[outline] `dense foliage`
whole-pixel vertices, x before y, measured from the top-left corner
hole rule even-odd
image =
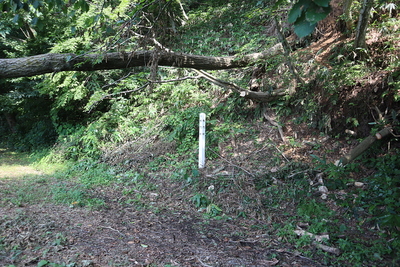
[[[278,116],[293,116],[296,124],[304,124],[322,133],[350,142],[355,139],[346,135],[345,130],[352,129],[361,133],[360,139],[375,133],[384,127],[392,127],[391,143],[394,148],[373,147],[372,156],[363,156],[357,163],[368,169],[363,179],[369,190],[354,189],[355,198],[336,201],[348,209],[349,216],[365,215],[372,223],[389,230],[381,235],[392,241],[377,254],[392,255],[400,250],[399,232],[400,222],[400,181],[398,148],[400,93],[399,16],[396,3],[375,1],[370,22],[371,32],[383,40],[366,48],[354,47],[352,38],[334,47],[323,61],[317,62],[318,51],[310,57],[307,53],[307,46],[323,37],[313,30],[332,12],[330,1],[248,1],[155,0],[117,1],[0,1],[0,58],[14,58],[46,53],[74,53],[80,56],[90,52],[146,50],[155,50],[150,66],[127,69],[90,72],[57,72],[36,77],[0,80],[0,145],[18,150],[31,152],[45,149],[48,161],[79,161],[78,169],[96,169],[96,162],[109,152],[123,144],[146,137],[152,137],[176,144],[175,156],[170,160],[180,166],[182,176],[192,183],[198,176],[192,165],[196,152],[198,114],[206,111],[210,133],[208,137],[209,158],[217,157],[220,144],[238,133],[250,134],[251,130],[245,127],[248,122],[262,120],[265,107],[274,110]],[[243,98],[236,92],[201,79],[194,79],[197,74],[194,70],[157,66],[157,51],[165,50],[210,56],[242,55],[263,51],[280,42],[275,23],[276,17],[283,26],[281,34],[292,39],[288,53],[240,70],[214,71],[213,76],[245,88],[255,81],[260,92],[270,92],[295,86],[295,93],[291,93],[267,103],[255,103]],[[327,175],[326,186],[332,190],[341,190],[354,181],[353,177],[359,170],[352,164],[342,168],[318,158],[313,167]],[[330,28],[339,33],[353,36],[357,30],[358,11],[363,5],[355,1]],[[306,202],[311,199],[305,189],[290,196],[295,199],[303,193],[304,201],[297,201],[299,216],[309,221],[317,220],[311,211],[324,213],[326,208]],[[275,205],[270,197],[280,198],[286,192],[267,186],[266,180],[270,178],[267,174],[255,183],[269,205]],[[197,208],[209,207],[211,216],[220,215],[221,209],[200,192],[191,199]],[[371,94],[358,98],[345,94],[363,86],[371,88]],[[335,240],[344,251],[351,251],[351,242],[339,235]],[[102,169],[92,176],[98,177],[107,172],[107,182],[115,175]],[[366,103],[375,105],[372,117],[366,110]],[[307,188],[307,183],[296,181],[297,188]],[[155,159],[153,169],[162,164],[162,159]],[[190,159],[181,163],[177,157],[184,155]],[[383,76],[381,84],[368,82]],[[319,221],[322,230],[327,227],[328,222]],[[262,69],[262,74],[256,77],[254,69]],[[85,177],[85,184],[91,184],[90,177]],[[340,231],[345,234],[346,230],[344,225]],[[374,255],[367,259],[373,261]]]

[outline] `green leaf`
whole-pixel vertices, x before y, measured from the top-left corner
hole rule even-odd
[[[20,1],[18,2],[22,4],[19,4],[18,9],[22,9],[28,12],[30,9],[30,4],[28,2],[24,3],[21,3]]]
[[[31,21],[32,26],[33,25],[36,25],[38,21],[38,17],[34,17]]]
[[[19,15],[17,14],[16,14],[13,19],[13,23],[18,23],[19,19]]]
[[[74,8],[76,9],[80,9],[84,12],[87,12],[89,10],[89,6],[87,2],[84,0],[80,0],[74,3]]]
[[[288,21],[289,23],[293,23],[297,21],[297,19],[301,17],[303,13],[303,11],[307,10],[308,6],[313,2],[310,0],[300,0],[300,1],[293,5],[293,6],[289,12],[288,17]]]
[[[36,1],[33,2],[32,5],[35,9],[39,9],[37,8],[41,6],[41,2],[36,0]]]
[[[276,1],[276,2],[273,6],[273,10],[277,10],[281,5],[286,4],[286,1],[284,0],[280,0]]]
[[[38,262],[37,267],[41,267],[47,265],[49,262],[45,260],[40,260],[42,261]]]
[[[305,16],[304,15],[298,19],[294,25],[295,29],[294,30],[297,36],[300,38],[304,37],[312,33],[314,30],[316,26],[316,23],[312,23],[306,20]]]
[[[329,7],[330,0],[314,0],[314,3],[318,5],[318,6],[325,7]]]
[[[311,9],[311,7],[307,9],[306,14],[306,20],[310,22],[311,23],[316,23],[324,19],[330,13],[331,9],[328,5],[328,7],[319,7],[315,5],[313,5]]]
[[[288,17],[288,21],[289,23],[293,23],[301,16],[302,12],[301,5],[300,7],[299,3],[296,3],[291,9],[289,12]]]
[[[82,2],[81,0],[81,8],[83,12],[88,12],[90,7],[88,3],[87,2],[83,0]]]
[[[399,227],[400,225],[400,215],[398,214],[388,214],[390,215],[386,215],[379,218],[381,223],[381,225],[385,226],[394,227]]]

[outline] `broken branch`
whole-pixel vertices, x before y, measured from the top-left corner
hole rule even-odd
[[[347,164],[358,157],[359,156],[365,151],[375,142],[391,134],[392,132],[392,127],[386,127],[374,135],[369,136],[365,139],[357,146],[347,155],[344,156],[334,164],[338,166],[343,166]]]

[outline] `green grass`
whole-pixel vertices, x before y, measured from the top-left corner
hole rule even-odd
[[[0,147],[0,179],[5,178],[20,178],[26,176],[46,174],[49,175],[53,174],[58,171],[66,169],[66,164],[63,162],[56,162],[58,163],[44,161],[40,160],[41,156],[40,153],[32,154],[17,152],[10,151]]]
[[[70,163],[61,162],[51,163],[45,160],[41,161],[37,154],[33,155],[8,151],[4,149],[0,149],[0,195],[2,196],[0,200],[0,206],[18,206],[16,207],[46,203],[51,203],[69,205],[71,208],[79,206],[86,206],[92,208],[96,208],[105,205],[103,200],[92,196],[91,197],[89,185],[97,185],[107,183],[111,178],[111,173],[106,172],[106,176],[103,176],[104,167],[100,168],[92,168],[89,173],[86,168],[81,168],[72,172],[66,171],[71,168]]]
[[[105,205],[103,200],[91,195],[90,190],[87,186],[77,183],[66,177],[62,180],[56,176],[42,175],[29,175],[18,178],[8,178],[0,180],[0,194],[2,197],[0,200],[0,206],[17,206],[17,207],[37,204],[50,203],[65,205],[72,207],[70,208],[85,206],[91,208],[97,208]]]

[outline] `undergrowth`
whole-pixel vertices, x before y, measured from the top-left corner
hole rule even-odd
[[[279,119],[291,118],[297,125],[304,125],[341,142],[356,142],[361,141],[344,134],[345,130],[363,128],[363,137],[389,125],[398,131],[399,72],[398,57],[395,53],[375,61],[370,57],[363,57],[367,51],[352,51],[350,43],[341,43],[334,47],[328,62],[332,68],[305,66],[300,72],[301,76],[310,78],[308,83],[298,86],[296,94],[262,105],[249,101],[230,91],[204,81],[189,79],[144,87],[150,74],[161,80],[173,80],[179,77],[193,77],[194,71],[159,67],[155,69],[139,68],[134,76],[126,71],[109,71],[99,74],[55,73],[53,77],[33,86],[40,92],[28,97],[35,98],[37,106],[48,100],[46,112],[33,109],[36,115],[25,112],[19,118],[30,122],[1,143],[19,150],[35,150],[36,166],[46,173],[40,176],[31,175],[14,180],[7,179],[7,186],[1,187],[1,205],[21,206],[46,202],[64,205],[100,209],[107,206],[107,199],[102,199],[101,189],[117,190],[122,196],[118,201],[123,206],[132,206],[139,210],[160,210],[153,200],[163,185],[175,186],[173,194],[179,194],[187,206],[192,208],[206,220],[213,219],[230,220],[246,218],[260,222],[259,226],[307,257],[322,259],[326,265],[335,266],[351,265],[364,266],[398,265],[400,252],[400,159],[396,148],[377,153],[370,153],[341,168],[323,158],[315,157],[313,162],[303,163],[286,157],[283,151],[302,147],[301,142],[289,135],[287,143],[280,146],[269,139],[258,141],[257,131],[251,128],[262,120],[265,109],[272,109]],[[265,25],[272,20],[262,12],[263,1],[256,1],[251,5],[224,5],[208,2],[189,14],[190,22],[180,29],[188,38],[178,38],[171,46],[174,50],[197,54],[218,55],[244,54],[262,51],[276,42],[275,38],[264,36]],[[102,156],[129,143],[138,143],[144,147],[163,143],[176,143],[176,149],[160,155],[150,155],[148,162],[128,168],[124,164],[109,166]],[[345,102],[343,96],[353,89],[369,82],[368,78],[382,67],[390,73],[382,83],[384,87],[373,90],[365,97],[375,97],[376,109],[388,110],[378,119],[369,115],[368,99],[350,97]],[[211,174],[197,168],[198,115],[202,112],[207,113],[207,157]],[[293,230],[300,228],[314,235],[328,234],[330,238],[321,243],[341,250],[337,256],[315,249],[311,236],[298,237]],[[211,72],[215,76],[246,87],[252,70]],[[251,162],[237,153],[230,141],[238,147],[251,143],[253,151],[244,151],[249,154],[265,150],[262,160]],[[288,71],[268,83],[266,91],[272,91],[277,83],[289,83],[293,79]],[[266,63],[267,73],[274,73],[287,59],[277,57]],[[13,112],[26,107],[28,100],[16,103],[8,101],[2,111]],[[395,51],[395,43],[391,40],[375,51],[378,55]],[[392,20],[385,20],[379,27],[394,28]],[[319,190],[323,185],[329,192],[322,198]],[[301,62],[301,52],[292,56],[295,62]],[[7,132],[6,122],[0,122],[0,131]],[[393,103],[393,108],[381,106],[383,102]],[[17,100],[19,95],[9,95],[7,99]],[[315,179],[322,172],[323,182]],[[324,144],[316,144],[317,151]]]

